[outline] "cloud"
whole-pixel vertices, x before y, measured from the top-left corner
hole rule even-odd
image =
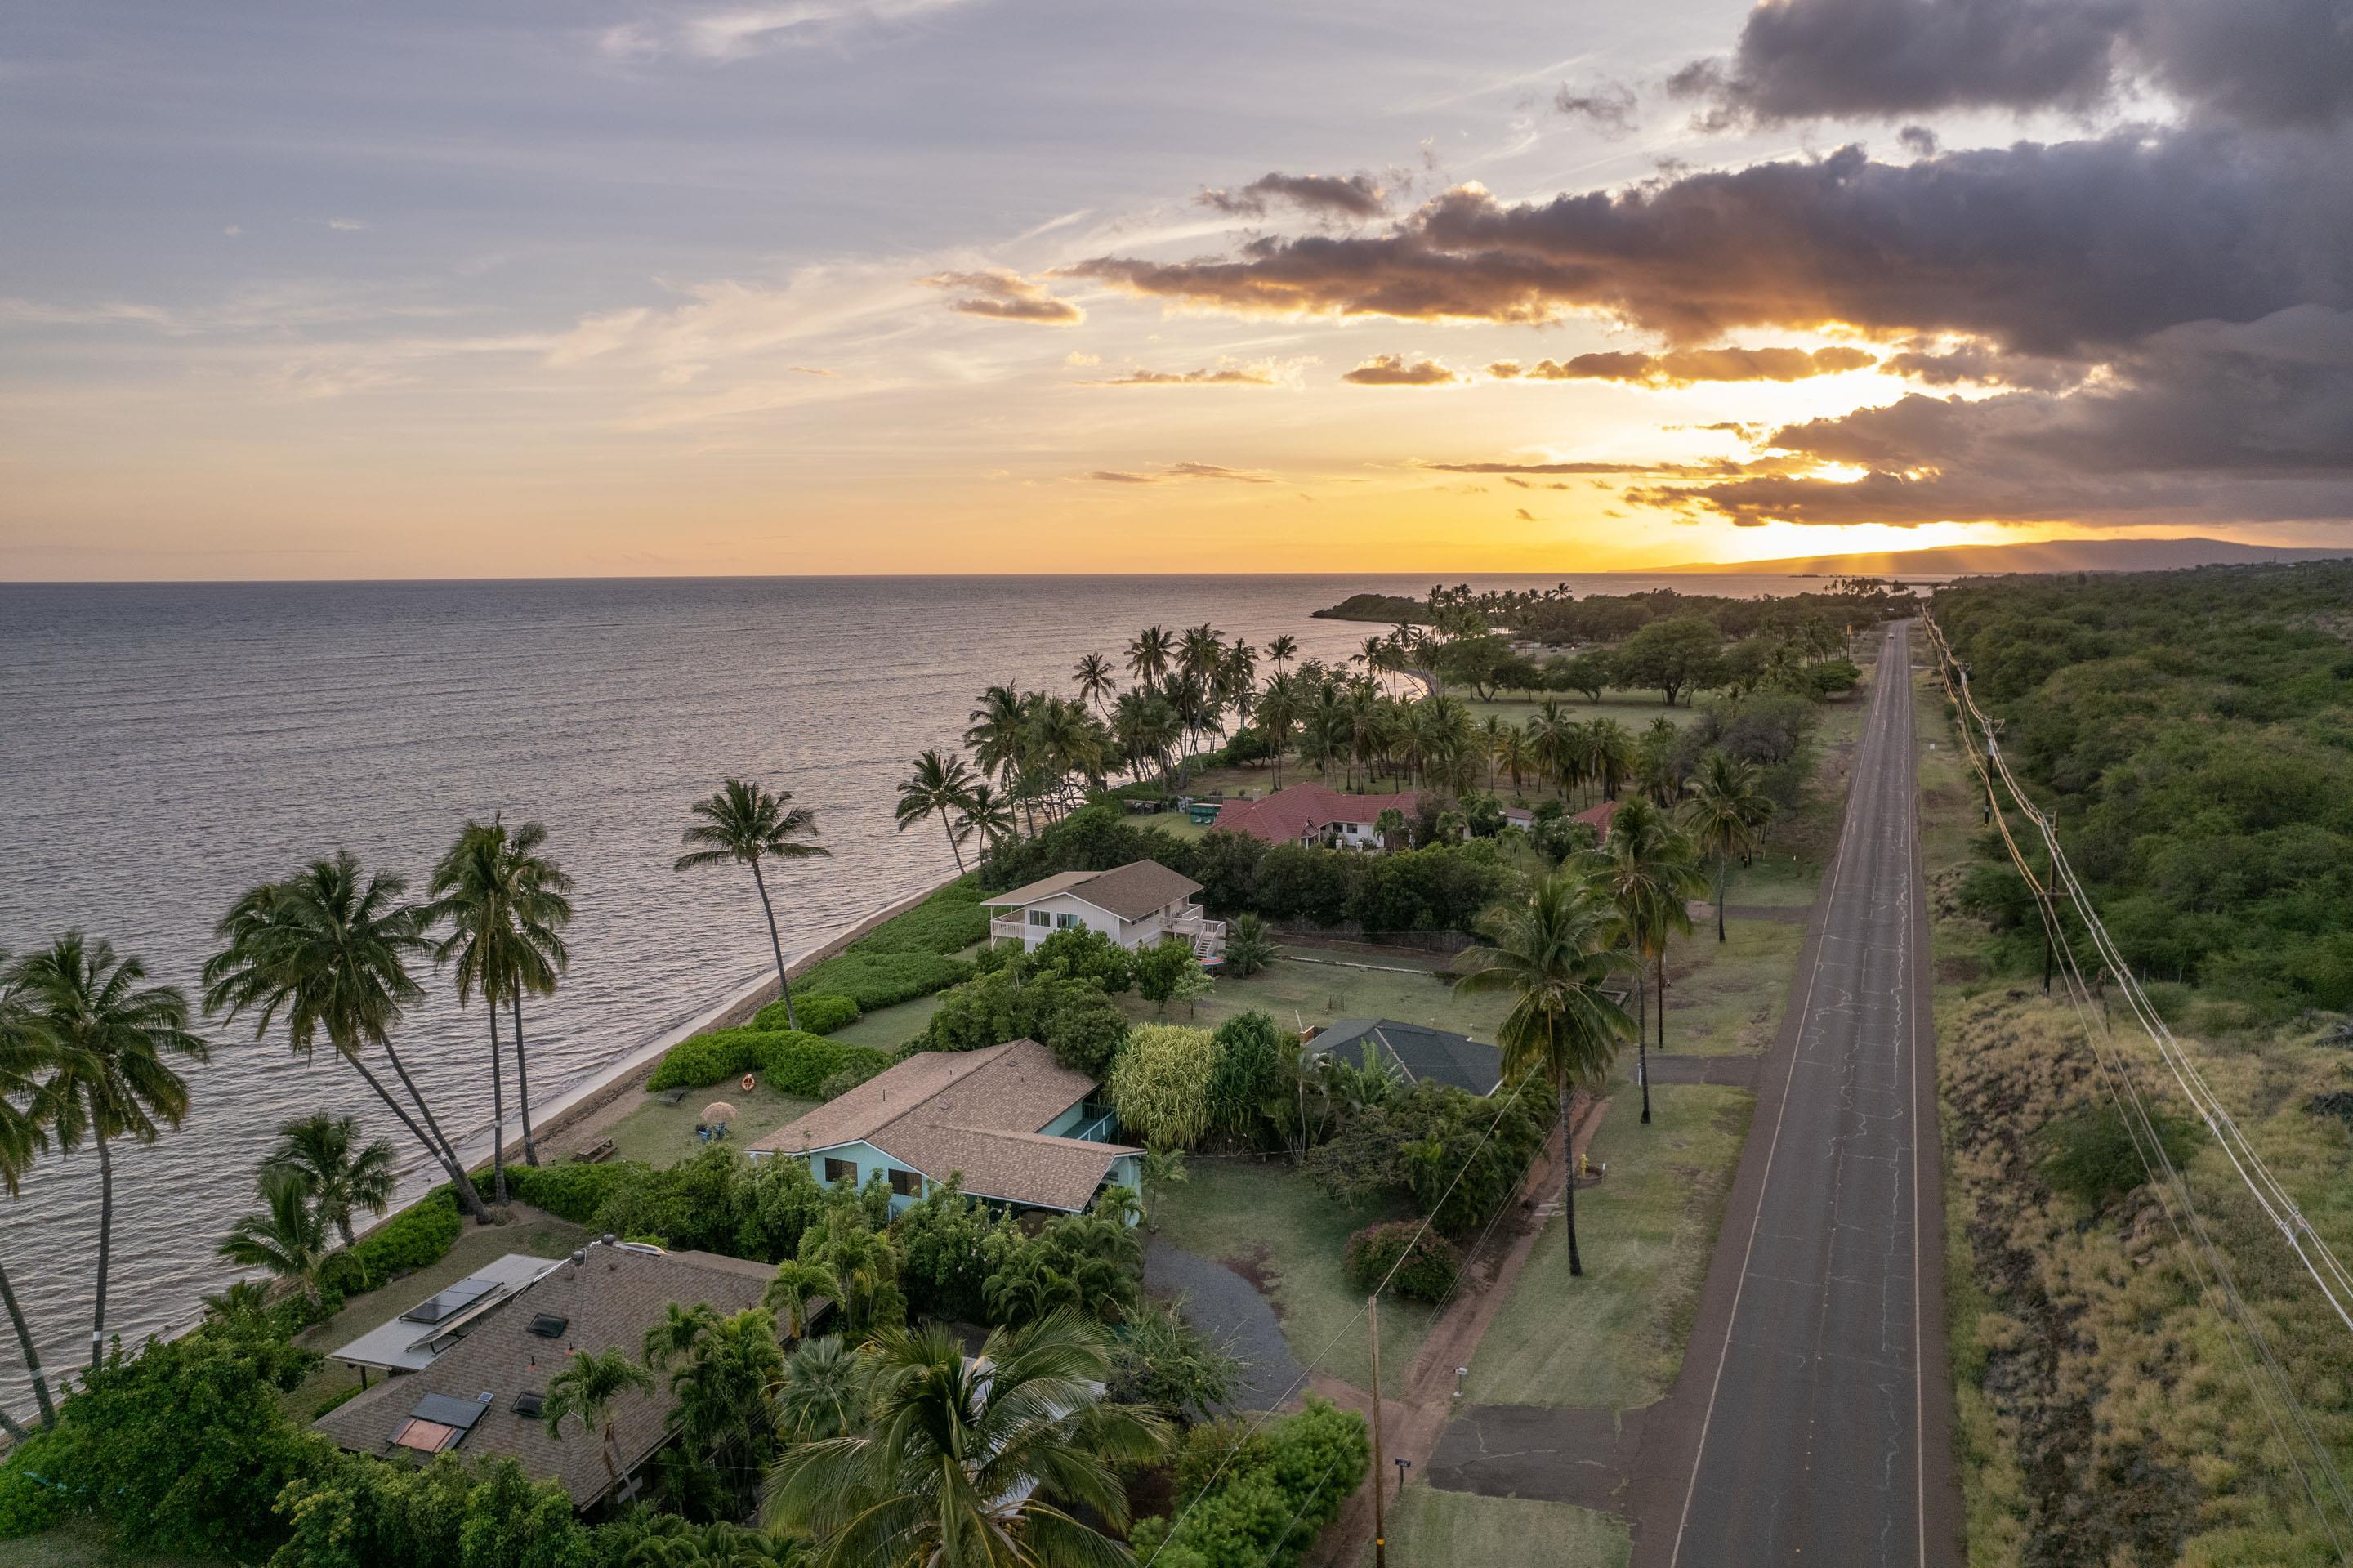
[[[1203,368],[1182,372],[1135,370],[1117,377],[1083,381],[1080,385],[1094,387],[1238,386],[1276,386],[1275,378],[1264,370],[1246,367]]]
[[[1908,151],[1924,157],[1935,155],[1939,146],[1939,140],[1933,129],[1918,124],[1907,124],[1898,132],[1898,142]]]
[[[1655,387],[1682,387],[1698,383],[1760,381],[1790,382],[1869,367],[1879,362],[1873,354],[1850,346],[1832,346],[1810,352],[1794,347],[1684,349],[1656,355],[1630,352],[1595,352],[1561,361],[1546,359],[1530,366],[1510,360],[1489,365],[1487,373],[1499,379],[1562,380],[1606,380]]]
[[[1552,107],[1562,115],[1580,121],[1607,139],[1615,140],[1631,133],[1638,126],[1639,98],[1632,87],[1621,82],[1603,82],[1575,90],[1565,84],[1556,90]]]
[[[1887,371],[1933,386],[1972,384],[2052,391],[2060,390],[2083,381],[2089,368],[2075,361],[2005,354],[1982,342],[1966,341],[1947,348],[1916,347],[1889,355],[1882,364]]]
[[[331,217],[325,220],[325,226],[331,230],[340,232],[356,232],[364,230],[369,227],[366,222],[353,218],[340,217]]]
[[[1637,461],[1577,461],[1522,462],[1504,461],[1474,461],[1443,462],[1418,461],[1412,466],[1434,471],[1490,475],[1588,476],[1657,475],[1683,477],[1736,476],[1748,471],[1743,465],[1722,461],[1700,464]]]
[[[1273,204],[1287,204],[1308,212],[1361,219],[1382,216],[1388,209],[1388,192],[1369,175],[1289,175],[1275,171],[1234,190],[1204,188],[1194,198],[1196,204],[1234,216],[1264,217]]]
[[[1168,261],[1102,256],[1068,270],[1166,303],[1240,313],[1544,323],[1574,312],[1612,316],[1685,345],[1757,326],[1810,329],[1838,321],[1874,333],[1953,333],[1986,338],[2014,353],[2084,354],[2124,345],[2183,321],[2247,320],[2300,302],[2353,303],[2353,137],[2275,136],[2188,128],[1952,153],[1898,164],[1873,161],[1860,148],[1528,203],[1504,203],[1474,185],[1448,191],[1380,234],[1255,238],[1231,258]]]
[[[958,292],[949,302],[949,309],[963,313],[999,320],[1058,326],[1076,325],[1085,319],[1084,312],[1073,302],[1052,296],[1042,284],[1008,270],[992,270],[943,272],[918,279],[921,283]]]
[[[1937,111],[1980,110],[2092,111],[2147,86],[2172,97],[2196,114],[2261,125],[2331,123],[2353,114],[2353,34],[2341,0],[1771,0],[1752,8],[1730,57],[1694,61],[1669,78],[1670,91],[1706,101],[1709,123],[1769,125],[1819,118],[1889,118]]]
[[[1084,476],[1092,481],[1121,484],[1141,485],[1190,480],[1210,480],[1255,484],[1273,483],[1270,475],[1198,461],[1181,461],[1168,464],[1155,471],[1095,471]]]
[[[1535,523],[1539,520],[1525,507],[1515,509],[1515,516],[1518,521],[1528,523]]]
[[[719,64],[780,50],[832,44],[862,32],[906,26],[966,2],[963,0],[789,0],[782,5],[659,5],[639,19],[608,27],[596,36],[596,49],[608,59],[624,64],[650,64],[671,57]]]
[[[1102,362],[1100,355],[1081,351],[1072,351],[1065,356],[1065,365],[1073,367],[1090,367],[1099,366]]]
[[[1460,379],[1451,368],[1432,360],[1409,361],[1403,355],[1385,355],[1375,356],[1343,374],[1342,381],[1362,386],[1425,387],[1455,383]]]

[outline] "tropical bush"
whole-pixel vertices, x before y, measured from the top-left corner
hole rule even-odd
[[[887,922],[851,946],[849,951],[953,954],[987,940],[988,916],[976,901],[983,895],[976,878],[968,876],[937,892],[922,904]]]
[[[1368,1295],[1387,1282],[1392,1291],[1408,1298],[1433,1303],[1442,1300],[1451,1289],[1462,1266],[1460,1251],[1451,1242],[1413,1220],[1370,1225],[1353,1234],[1346,1245],[1344,1260],[1351,1281]]]
[[[1193,1428],[1183,1446],[1177,1464],[1178,1524],[1158,1516],[1137,1522],[1129,1541],[1139,1561],[1149,1560],[1163,1568],[1222,1568],[1240,1563],[1285,1568],[1296,1563],[1362,1483],[1370,1465],[1370,1446],[1363,1417],[1312,1397],[1301,1414],[1267,1423],[1253,1433],[1243,1419],[1233,1417]]]
[[[1076,926],[1054,932],[1028,955],[1026,964],[1034,971],[1051,966],[1074,978],[1093,980],[1106,994],[1119,994],[1134,984],[1134,957],[1108,936],[1089,927]]]
[[[1174,1024],[1145,1024],[1131,1030],[1127,1045],[1114,1065],[1109,1086],[1110,1098],[1128,1133],[1156,1149],[1191,1149],[1209,1128],[1209,1091],[1219,1055],[1215,1036],[1209,1029]]]
[[[1308,1152],[1305,1169],[1329,1196],[1354,1206],[1408,1199],[1446,1235],[1461,1237],[1478,1232],[1514,1196],[1550,1128],[1555,1114],[1554,1097],[1538,1087],[1508,1098],[1476,1097],[1449,1086],[1425,1080],[1380,1105],[1366,1107],[1348,1118],[1332,1138]]]
[[[1180,1423],[1206,1418],[1229,1406],[1240,1387],[1243,1367],[1228,1345],[1213,1339],[1187,1321],[1176,1305],[1164,1302],[1146,1303],[1115,1330],[1108,1397],[1117,1403],[1141,1404]]]
[[[1296,1044],[1296,1036],[1285,1031],[1264,1011],[1251,1010],[1224,1020],[1214,1032],[1216,1056],[1207,1091],[1208,1130],[1232,1137],[1250,1138],[1261,1128],[1266,1104],[1281,1086],[1283,1051]]]
[[[810,969],[802,983],[814,991],[847,996],[866,1013],[933,993],[969,979],[975,970],[971,961],[930,951],[879,948],[861,943]]]
[[[349,1255],[358,1266],[357,1280],[350,1282],[356,1290],[375,1290],[395,1277],[439,1262],[457,1240],[463,1225],[453,1194],[448,1186],[435,1188],[412,1206],[378,1225],[349,1249]]]
[[[1200,967],[1189,939],[1171,934],[1137,953],[1135,965],[1137,990],[1144,1000],[1164,1009],[1166,1003],[1180,993],[1192,975]]]
[[[911,1311],[917,1316],[965,1322],[982,1322],[987,1311],[985,1289],[995,1256],[1001,1256],[1007,1245],[997,1238],[1014,1222],[962,1192],[959,1181],[953,1177],[946,1183],[936,1185],[893,1221],[891,1231],[902,1255],[902,1285]]]
[[[510,1187],[517,1200],[577,1224],[587,1224],[615,1188],[651,1170],[642,1161],[618,1160],[594,1164],[570,1161],[540,1167],[520,1166],[509,1170]]]
[[[1056,1215],[1032,1235],[1017,1224],[1002,1224],[990,1231],[984,1249],[989,1269],[982,1283],[983,1321],[992,1325],[1018,1325],[1042,1318],[1058,1308],[1066,1308],[1084,1317],[1115,1322],[1134,1312],[1142,1300],[1143,1241],[1130,1222],[1135,1211],[1135,1193],[1117,1186],[1108,1189],[1086,1213]]]
[[[1249,978],[1268,967],[1277,956],[1277,949],[1262,917],[1255,913],[1246,912],[1234,917],[1229,925],[1221,972],[1238,978]]]
[[[797,991],[793,1000],[792,1016],[797,1017],[801,1032],[826,1036],[856,1022],[863,1015],[857,1002],[847,996],[823,992],[807,993]],[[753,1021],[753,1028],[769,1031],[782,1031],[790,1027],[782,999],[760,1008]]]
[[[827,1079],[849,1065],[887,1065],[888,1055],[871,1047],[835,1041],[806,1032],[743,1027],[712,1031],[680,1043],[667,1053],[648,1084],[652,1091],[681,1086],[697,1087],[722,1083],[745,1073],[757,1073],[780,1094],[817,1097]]]

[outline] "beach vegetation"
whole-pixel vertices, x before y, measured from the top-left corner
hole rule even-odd
[[[363,1144],[357,1118],[320,1113],[281,1123],[279,1140],[262,1162],[262,1176],[291,1181],[300,1186],[308,1207],[350,1247],[355,1242],[352,1216],[360,1210],[381,1219],[387,1212],[396,1189],[397,1171],[392,1144],[381,1139]]]
[[[691,822],[681,838],[688,852],[675,858],[674,870],[681,872],[734,862],[750,867],[767,926],[788,1027],[798,1028],[793,1014],[791,987],[762,862],[799,860],[830,855],[829,850],[814,842],[818,824],[812,809],[794,805],[790,790],[771,791],[756,782],[729,778],[717,792],[691,805]]]
[[[800,1031],[744,1026],[713,1031],[693,1036],[670,1048],[648,1082],[650,1092],[718,1085],[749,1074],[756,1075],[780,1093],[815,1098],[828,1077],[855,1064],[888,1063],[885,1053]]]
[[[811,993],[805,989],[795,1001],[802,1033],[827,1036],[859,1021],[863,1014],[854,999],[829,992]],[[785,1010],[780,1001],[768,1003],[756,1012],[750,1026],[759,1030],[780,1031],[788,1028]]]

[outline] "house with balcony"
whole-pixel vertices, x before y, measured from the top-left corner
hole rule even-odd
[[[1256,800],[1228,800],[1219,810],[1214,824],[1217,829],[1246,834],[1270,843],[1295,843],[1309,847],[1343,848],[1377,852],[1387,848],[1377,828],[1382,812],[1395,809],[1409,823],[1418,816],[1421,797],[1419,792],[1361,795],[1344,793],[1318,782],[1292,785]]]
[[[1208,919],[1192,896],[1201,891],[1201,885],[1154,861],[1145,860],[1103,872],[1066,871],[980,902],[991,914],[990,934],[994,939],[1020,941],[1032,949],[1058,931],[1082,927],[1099,931],[1129,951],[1154,945],[1171,934],[1187,939],[1203,965],[1215,965],[1224,955],[1225,922]]]
[[[806,1159],[820,1181],[862,1188],[879,1173],[889,1184],[895,1214],[955,1176],[965,1193],[1020,1209],[1084,1212],[1105,1187],[1115,1184],[1140,1190],[1142,1150],[1112,1141],[1116,1118],[1097,1097],[1096,1081],[1057,1062],[1050,1048],[1025,1038],[974,1052],[920,1052],[749,1146],[754,1160],[783,1155]]]

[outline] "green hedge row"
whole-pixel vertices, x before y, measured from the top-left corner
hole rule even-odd
[[[1138,1559],[1166,1568],[1226,1568],[1236,1563],[1293,1568],[1362,1482],[1370,1467],[1370,1446],[1364,1417],[1312,1396],[1302,1413],[1257,1426],[1235,1417],[1197,1426],[1187,1436],[1176,1463],[1176,1521],[1156,1517],[1140,1520],[1130,1534],[1130,1545]]]
[[[970,979],[975,968],[968,960],[933,952],[871,950],[860,944],[813,969],[803,981],[813,990],[849,997],[866,1013],[927,995]]]
[[[776,1032],[796,1027],[808,1034],[828,1035],[856,1022],[863,1015],[858,1002],[850,998],[832,993],[805,993],[796,991],[789,1011],[782,999],[762,1007],[754,1017],[752,1027]]]
[[[575,1224],[588,1224],[607,1196],[619,1187],[644,1175],[651,1169],[643,1161],[617,1160],[601,1163],[569,1162],[543,1167],[510,1166],[509,1187],[517,1200]]]
[[[452,1191],[446,1185],[432,1190],[416,1204],[373,1229],[350,1250],[352,1257],[363,1272],[358,1290],[376,1290],[394,1277],[432,1265],[447,1254],[461,1232],[461,1219]]]
[[[885,1053],[803,1032],[747,1028],[723,1029],[694,1036],[670,1048],[649,1082],[649,1090],[711,1086],[753,1072],[781,1094],[815,1097],[826,1080],[847,1065],[872,1059],[888,1062]]]

